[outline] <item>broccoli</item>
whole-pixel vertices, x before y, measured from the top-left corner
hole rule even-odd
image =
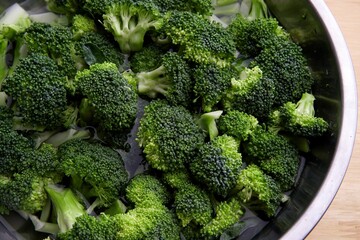
[[[20,210],[25,212],[29,214],[33,214],[42,211],[46,204],[48,199],[45,187],[50,184],[54,184],[60,182],[61,178],[59,175],[54,174],[42,175],[38,174],[31,169],[30,169],[15,173],[12,175],[0,175],[0,206],[4,206],[5,210],[2,214],[3,214],[10,210]]]
[[[177,105],[189,106],[192,102],[192,97],[193,81],[190,75],[190,68],[184,59],[178,54],[173,52],[169,52],[162,56],[161,61],[161,65],[157,68],[153,70],[149,71],[141,72],[137,73],[136,76],[138,83],[138,91],[139,95],[146,95],[151,98],[156,98],[159,94],[163,95],[167,99],[170,104]]]
[[[96,32],[96,25],[93,19],[85,15],[77,14],[73,16],[71,25],[71,29],[73,36],[74,39],[78,39],[81,37],[85,34],[91,32]]]
[[[174,203],[173,203],[175,210],[177,216],[180,220],[182,227],[186,227],[190,224],[194,224],[198,225],[203,226],[208,223],[211,219],[213,211],[211,201],[209,196],[207,192],[203,189],[199,187],[191,182],[189,174],[184,170],[181,171],[164,173],[164,177],[165,181],[173,188],[175,189],[174,198]]]
[[[103,16],[103,24],[106,30],[113,34],[114,38],[118,42],[122,52],[127,53],[141,50],[143,46],[145,35],[149,30],[158,29],[163,25],[163,19],[158,8],[151,0],[147,1],[120,0],[111,5],[105,10],[105,14]]]
[[[262,18],[268,18],[269,16],[269,11],[267,6],[264,0],[246,0],[241,3],[240,13],[241,11],[242,16],[246,17],[248,20],[252,20]]]
[[[233,37],[237,49],[241,55],[248,57],[256,57],[269,43],[269,39],[273,38],[276,36],[282,37],[288,40],[290,40],[289,34],[281,27],[279,25],[278,21],[274,18],[259,18],[251,20],[244,18],[241,14],[237,14],[235,18],[231,22],[227,28]]]
[[[288,132],[296,136],[310,137],[314,137],[323,135],[328,129],[329,125],[324,119],[319,117],[315,117],[315,113],[314,104],[315,98],[312,94],[308,93],[304,93],[301,98],[297,103],[287,102],[277,110],[273,111],[270,116],[270,120],[269,127],[278,131],[283,131]]]
[[[187,0],[183,1],[165,0],[155,0],[156,5],[159,6],[160,10],[165,13],[169,11],[179,11],[190,12],[198,14],[205,16],[211,16],[213,11],[212,2],[211,0]]]
[[[190,112],[181,106],[171,106],[164,100],[155,100],[145,107],[145,112],[140,121],[140,124],[137,135],[137,140],[145,155],[146,159],[153,168],[165,171],[185,168],[185,164],[194,156],[197,148],[203,144],[205,136],[200,127],[196,124],[194,119]]]
[[[116,224],[115,219],[103,213],[102,213],[97,217],[85,214],[81,215],[77,217],[75,223],[73,224],[71,229],[63,233],[56,234],[56,239],[61,240],[71,240],[80,239],[95,240],[104,239],[112,240],[116,239],[116,236],[119,230]]]
[[[132,178],[130,182],[126,188],[126,195],[127,199],[135,205],[135,207],[151,207],[154,202],[161,203],[159,204],[165,205],[169,202],[170,198],[170,194],[164,184],[157,178],[151,175],[145,174],[140,174]]]
[[[22,122],[30,127],[42,126],[48,129],[54,129],[63,126],[64,123],[68,122],[67,116],[65,113],[67,109],[67,87],[68,82],[55,62],[47,56],[40,54],[34,53],[20,60],[13,73],[6,78],[3,85],[3,89],[7,95],[11,96],[15,102],[14,107]]]
[[[229,89],[231,86],[232,80],[235,76],[235,72],[233,68],[227,67],[221,68],[215,64],[199,64],[195,69],[193,74],[193,78],[195,82],[194,91],[195,97],[200,99],[202,108],[203,111],[208,112],[212,111],[215,107],[220,101],[224,95],[225,90]]]
[[[26,29],[22,38],[23,42],[22,44],[26,46],[28,53],[37,53],[46,55],[55,61],[63,73],[70,79],[74,77],[76,73],[76,70],[74,58],[74,45],[72,33],[70,28],[65,26],[48,24],[49,23],[33,23],[30,27]]]
[[[115,64],[119,69],[119,70],[123,70],[124,60],[124,56],[117,48],[114,43],[107,38],[102,34],[97,32],[93,32],[89,31],[82,34],[75,43],[75,55],[77,60],[76,65],[78,70],[82,70],[93,64],[98,63],[110,62]]]
[[[281,190],[272,178],[264,173],[257,165],[251,164],[242,170],[238,176],[236,185],[236,189],[238,190],[237,196],[241,202],[245,204],[249,209],[256,212],[260,214],[264,214],[268,217],[275,216],[277,210],[281,203],[282,195]]]
[[[145,46],[139,51],[131,55],[129,60],[130,62],[130,68],[134,73],[145,72],[149,72],[158,68],[161,64],[163,56],[165,53],[162,49],[154,45],[148,45],[150,46]]]
[[[31,22],[29,18],[29,14],[18,4],[14,4],[3,13],[0,18],[0,91],[1,89],[1,85],[7,74],[9,70],[8,58],[9,46],[11,42],[16,40],[17,35],[19,35],[27,29],[31,24]]]
[[[272,177],[283,191],[291,189],[294,185],[296,176],[298,172],[300,157],[298,152],[294,146],[290,143],[287,140],[284,136],[269,132],[260,127],[253,131],[250,135],[248,142],[244,143],[244,151],[248,162],[257,164],[264,172]]]
[[[136,207],[130,210],[125,214],[119,214],[114,216],[117,227],[120,229],[117,234],[116,239],[123,240],[154,239],[159,239],[180,240],[180,228],[174,215],[164,206],[160,204],[155,204],[151,207]]]
[[[82,1],[76,0],[45,0],[48,10],[55,13],[67,15],[71,16],[75,14],[79,11],[80,11],[81,7],[80,5]]]
[[[244,112],[249,114],[261,120],[265,119],[269,114],[274,104],[275,96],[275,87],[273,81],[265,77],[261,68],[256,66],[252,68],[246,68],[239,73],[238,77],[231,79],[231,86],[227,89],[225,94],[222,100],[222,105],[226,111],[236,110]]]
[[[80,92],[90,103],[86,109],[80,109],[79,112],[94,112],[93,118],[100,128],[112,132],[117,132],[126,131],[131,128],[134,123],[137,110],[137,94],[119,72],[117,66],[113,63],[105,62],[91,65],[90,68],[78,72],[75,78],[75,83]]]
[[[202,235],[206,236],[207,238],[218,237],[227,229],[240,221],[240,219],[244,214],[244,209],[240,202],[237,198],[231,198],[231,200],[223,201],[217,204],[215,211],[215,216],[209,223],[204,226],[201,230]]]
[[[259,124],[257,119],[253,116],[246,113],[235,110],[233,110],[228,112],[224,115],[220,117],[218,123],[218,127],[220,131],[222,134],[226,134],[233,137],[239,141],[241,142],[244,141],[248,140],[249,135],[255,130],[258,125]]]
[[[301,98],[301,95],[305,92],[309,92],[314,81],[304,55],[300,46],[289,40],[282,37],[275,37],[268,40],[269,42],[266,48],[261,51],[259,55],[255,57],[253,62],[250,63],[250,67],[258,67],[262,70],[264,78],[273,82],[275,86],[274,97],[274,102],[275,106],[280,106],[287,102],[294,102]]]
[[[221,67],[229,65],[233,61],[236,51],[234,42],[229,32],[218,23],[210,21],[210,20],[202,16],[189,12],[182,12],[174,11],[169,14],[170,16],[166,18],[163,29],[167,36],[171,38],[173,43],[180,46],[180,49],[185,58],[193,62],[204,64],[215,63]]]
[[[110,148],[97,143],[92,143],[79,139],[71,140],[59,146],[58,151],[58,155],[60,159],[61,169],[66,176],[70,177],[71,181],[71,187],[82,193],[89,201],[96,198],[91,207],[106,207],[110,205],[119,197],[121,192],[123,191],[128,180],[128,175],[121,157],[118,153]]]
[[[219,110],[220,111],[215,111],[202,114],[197,121],[199,125],[202,129],[208,133],[210,140],[212,140],[218,136],[219,134],[219,132],[216,121],[217,120],[221,117],[221,114],[223,114],[223,111]]]
[[[210,142],[205,144],[200,147],[196,156],[190,163],[190,170],[196,180],[206,186],[209,190],[209,191],[221,196],[226,196],[229,191],[235,186],[237,176],[239,173],[242,166],[242,156],[240,152],[238,152],[239,146],[239,142],[232,137],[225,135],[217,137]]]

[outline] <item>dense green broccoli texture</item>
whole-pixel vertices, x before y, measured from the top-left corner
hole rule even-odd
[[[284,136],[269,132],[259,127],[251,134],[249,140],[244,146],[248,161],[257,164],[264,172],[272,177],[283,191],[291,189],[294,185],[296,176],[298,172],[300,157],[299,159],[299,154],[295,147],[291,144],[288,141]]]
[[[185,164],[193,157],[198,147],[203,144],[205,136],[202,130],[195,122],[194,118],[188,110],[180,106],[172,106],[163,100],[156,100],[146,106],[144,115],[141,119],[137,135],[137,140],[139,144],[143,149],[146,159],[152,167],[161,170],[166,171],[185,168]]]
[[[193,74],[193,78],[195,82],[194,90],[195,96],[201,101],[202,111],[209,112],[213,110],[223,97],[226,90],[230,88],[232,83],[232,80],[235,76],[235,71],[231,67],[227,67],[221,68],[215,64],[201,64],[195,68]]]
[[[273,80],[264,77],[264,73],[260,67],[256,66],[252,68],[246,68],[239,73],[236,77],[231,80],[231,85],[226,91],[225,95],[222,100],[222,104],[225,110],[229,111],[234,110],[241,111],[250,114],[259,119],[265,119],[269,114],[273,107],[275,99],[275,85]]]
[[[156,98],[160,95],[164,96],[170,104],[177,105],[182,105],[186,107],[192,104],[192,100],[193,80],[191,79],[190,72],[190,68],[185,60],[178,54],[173,52],[170,52],[163,55],[161,59],[161,65],[155,69],[150,71],[146,71],[140,72],[136,74],[137,82],[138,93],[141,95],[145,95],[151,98]]]
[[[225,135],[217,137],[210,142],[205,144],[200,147],[195,158],[190,163],[190,169],[195,179],[206,186],[209,190],[209,191],[221,196],[225,196],[235,185],[237,176],[239,174],[242,164],[242,158],[241,153],[238,152],[239,146],[239,142],[232,137]]]
[[[282,194],[280,189],[274,180],[269,176],[264,173],[257,165],[251,164],[241,171],[237,179],[236,187],[239,191],[237,195],[241,202],[243,202],[247,207],[256,212],[265,214],[267,217],[271,217],[275,215],[278,208],[280,206]]]
[[[165,54],[164,50],[163,50],[157,46],[153,45],[148,45],[150,46],[144,46],[140,51],[136,52],[130,56],[129,60],[130,62],[130,68],[134,73],[145,72],[149,72],[156,69],[156,68],[160,67],[162,60],[164,54]]]
[[[67,121],[66,116],[64,113],[67,108],[67,81],[63,73],[59,68],[55,61],[44,55],[38,53],[34,53],[20,60],[13,73],[6,78],[2,89],[10,96],[13,98],[15,111],[19,113],[18,117],[20,117],[22,122],[30,127],[35,127],[40,126],[48,129],[52,129],[60,127]]]
[[[186,0],[179,2],[180,1],[170,0],[154,0],[154,1],[161,11],[165,13],[171,11],[177,11],[190,12],[206,16],[211,16],[211,15],[213,11],[212,1],[210,0]]]
[[[120,193],[124,190],[128,180],[128,174],[124,166],[123,160],[117,152],[110,148],[97,143],[92,143],[79,139],[68,141],[60,146],[58,150],[58,154],[60,159],[62,171],[71,179],[71,187],[82,193],[87,199],[91,199],[96,198],[94,205],[97,206],[108,206],[114,202],[119,197]]]
[[[323,135],[329,129],[329,125],[323,118],[315,116],[315,112],[314,105],[315,98],[312,94],[304,93],[301,98],[297,103],[288,102],[283,105],[277,110],[276,110],[271,114],[270,119],[269,127],[273,129],[277,129],[279,131],[283,131],[288,132],[296,136],[310,137],[314,137]]]
[[[85,69],[78,72],[75,79],[75,83],[80,92],[89,102],[86,109],[81,109],[81,111],[93,113],[94,120],[87,124],[95,124],[108,131],[123,131],[131,128],[134,123],[137,110],[137,95],[131,86],[124,77],[120,74],[116,65],[110,62],[92,64],[89,69]]]
[[[121,0],[120,1],[116,1],[107,8],[103,17],[103,24],[106,30],[113,34],[114,38],[118,43],[122,52],[127,53],[141,50],[143,46],[145,35],[149,30],[158,29],[162,26],[163,22],[159,9],[152,1],[143,1]]]
[[[173,11],[166,19],[163,29],[167,36],[170,37],[173,43],[180,46],[180,49],[186,59],[188,59],[193,62],[200,63],[214,63],[220,66],[227,66],[234,59],[236,48],[235,50],[235,45],[231,36],[219,23],[211,22],[208,18],[189,12],[185,12]]]
[[[228,112],[224,115],[220,116],[218,123],[218,127],[221,133],[234,137],[236,139],[241,142],[247,140],[249,136],[257,127],[259,123],[257,119],[255,117],[244,112],[236,111],[238,110],[234,110],[229,112]]]
[[[77,14],[72,17],[71,25],[71,29],[73,37],[73,38],[77,40],[85,34],[91,32],[96,32],[97,30],[97,28],[94,20],[91,18],[85,15],[79,14]]]

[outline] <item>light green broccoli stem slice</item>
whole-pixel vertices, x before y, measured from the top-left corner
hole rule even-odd
[[[223,112],[224,111],[218,110],[220,111],[215,111],[207,113],[201,115],[200,120],[199,118],[198,123],[202,129],[206,131],[209,135],[210,139],[211,140],[217,137],[219,133],[216,123],[216,120],[219,119]]]
[[[152,71],[148,72],[142,72],[137,74],[138,82],[138,90],[139,94],[146,95],[151,98],[155,98],[157,97],[159,93],[163,95],[165,95],[169,87],[170,83],[169,77],[166,74],[166,69],[163,65]]]
[[[297,102],[295,112],[299,115],[305,115],[314,117],[315,116],[315,112],[314,105],[315,97],[311,94],[307,93],[303,93],[301,100]]]

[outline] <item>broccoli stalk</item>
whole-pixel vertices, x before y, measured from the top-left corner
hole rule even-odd
[[[163,95],[165,95],[167,90],[168,87],[169,89],[169,78],[166,74],[166,69],[163,65],[149,72],[142,72],[138,74],[137,73],[138,81],[138,92],[141,94],[145,94],[151,98],[156,98],[158,94],[159,93]]]
[[[223,112],[224,111],[219,110],[219,111],[210,112],[208,113],[202,114],[198,120],[198,123],[202,129],[206,131],[209,135],[211,141],[212,140],[218,136],[219,132],[216,124],[216,120],[219,119]]]
[[[59,233],[63,233],[70,230],[76,221],[76,218],[86,214],[84,206],[80,203],[78,199],[71,189],[67,188],[60,187],[55,185],[50,185],[45,188],[51,200],[56,212],[58,227],[59,225]]]
[[[162,26],[162,21],[160,17],[160,13],[156,7],[156,6],[148,2],[146,3],[140,2],[134,3],[127,0],[123,0],[118,3],[111,5],[103,16],[104,21],[103,22],[105,29],[112,33],[115,39],[118,43],[122,52],[126,53],[142,50],[145,34],[151,29],[158,29]]]

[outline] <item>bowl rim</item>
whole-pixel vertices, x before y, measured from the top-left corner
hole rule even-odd
[[[357,125],[357,96],[356,79],[353,65],[349,50],[340,28],[330,10],[324,1],[314,0],[308,0],[318,15],[329,37],[330,43],[336,57],[341,85],[341,101],[342,109],[340,121],[341,125],[335,151],[328,173],[315,197],[302,215],[295,223],[280,239],[304,239],[318,223],[329,207],[340,187],[350,162],[355,140]]]

